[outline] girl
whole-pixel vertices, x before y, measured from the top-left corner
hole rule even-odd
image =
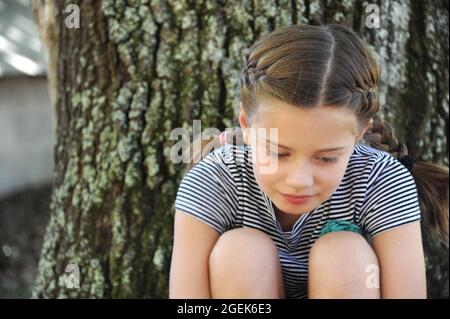
[[[341,25],[312,26],[306,25],[293,25],[276,30],[255,43],[246,55],[240,81],[241,102],[239,120],[241,135],[223,133],[212,142],[222,141],[223,145],[207,155],[185,175],[179,187],[175,204],[174,242],[170,276],[170,298],[426,298],[425,268],[420,223],[421,217],[444,242],[448,244],[448,167],[416,162],[408,154],[405,145],[397,141],[390,125],[379,117],[380,106],[377,92],[381,70],[368,48],[355,33]],[[233,136],[242,138],[243,144],[229,143]],[[268,128],[276,129],[277,134],[261,134]]]

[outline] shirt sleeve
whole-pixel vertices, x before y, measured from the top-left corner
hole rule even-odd
[[[236,189],[233,177],[225,163],[221,159],[218,152],[214,152],[209,154],[192,168],[183,178],[178,189],[175,202],[175,208],[191,215],[213,228],[221,234],[232,228],[238,208],[238,203]]]
[[[368,182],[367,195],[361,211],[362,226],[369,236],[373,237],[381,233],[402,225],[416,221],[421,220],[421,214],[416,185],[411,173],[398,161],[392,157],[390,159],[375,163]]]

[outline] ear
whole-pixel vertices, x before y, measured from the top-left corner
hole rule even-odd
[[[243,139],[243,143],[245,144],[249,144],[248,132],[249,130],[249,123],[247,115],[246,115],[241,102],[240,105],[239,123],[242,131]]]
[[[373,124],[373,118],[371,118],[366,125],[362,130],[358,136],[357,137],[355,143],[355,145],[360,141],[368,129],[372,128]]]
[[[364,135],[368,129],[372,128],[373,126],[373,118],[371,118],[368,122],[364,129],[363,130],[363,134],[361,135]]]

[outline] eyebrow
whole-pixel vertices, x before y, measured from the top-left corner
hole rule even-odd
[[[329,152],[344,149],[347,147],[331,147],[333,148],[327,148],[318,150],[315,152]],[[272,142],[271,141],[266,139],[266,142],[268,142],[279,147],[286,148],[284,149],[292,150],[292,149],[286,146]]]

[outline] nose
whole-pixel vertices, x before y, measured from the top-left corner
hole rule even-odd
[[[313,173],[312,168],[306,163],[298,164],[290,170],[288,172],[286,179],[286,184],[292,188],[290,189],[308,189],[312,187],[314,182]]]

